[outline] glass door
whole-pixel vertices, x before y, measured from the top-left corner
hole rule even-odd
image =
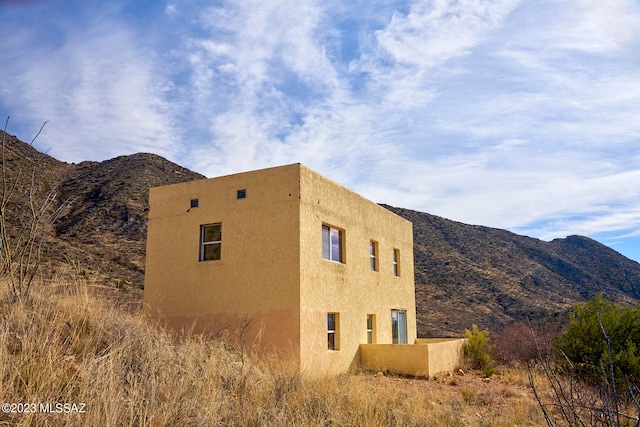
[[[406,310],[392,310],[392,336],[394,344],[408,344],[407,331]]]

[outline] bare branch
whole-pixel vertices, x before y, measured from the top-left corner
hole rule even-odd
[[[6,150],[7,146],[7,129],[9,118],[7,118],[2,139],[2,151],[0,173],[2,177],[2,195],[0,203],[0,276],[6,277],[13,299],[27,298],[32,284],[42,265],[42,254],[48,238],[47,228],[53,225],[61,213],[72,201],[68,200],[57,206],[55,187],[41,196],[38,172],[41,165],[39,158],[28,159],[31,170],[29,181],[24,183],[22,169],[19,165],[17,170],[10,171],[7,166]],[[31,142],[33,144],[48,122],[45,121]]]
[[[35,141],[41,133],[45,126],[48,122],[48,120],[41,125],[41,126],[39,130],[32,140],[30,144],[32,146]]]
[[[611,340],[609,336],[606,332],[602,322],[603,312],[603,306],[600,306],[599,319],[599,323],[600,329],[605,339],[610,372],[611,382],[611,389],[613,397],[615,413],[616,417],[617,425],[620,425],[620,421],[619,416],[620,410],[618,397],[616,387],[614,367],[611,351]],[[604,368],[602,360],[601,361],[601,369],[603,370],[603,374],[605,378],[605,385],[607,384],[607,380],[606,371]]]

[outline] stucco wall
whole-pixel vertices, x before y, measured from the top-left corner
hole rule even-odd
[[[303,370],[309,373],[340,373],[360,363],[359,345],[367,342],[366,314],[374,314],[376,319],[375,342],[392,344],[391,309],[406,309],[408,342],[413,343],[416,337],[415,301],[412,224],[384,208],[311,170],[301,167],[301,295],[301,353],[303,357]],[[323,259],[322,254],[321,228],[323,223],[344,230],[344,264]],[[339,328],[340,348],[336,351],[327,350],[327,316],[329,312],[339,313]],[[370,240],[378,241],[379,271],[371,271],[369,245]],[[393,269],[393,248],[400,251],[400,276],[395,276]]]
[[[429,350],[427,345],[404,345],[382,344],[362,344],[360,348],[362,366],[370,370],[390,372],[398,374],[429,377],[431,375],[429,369]]]
[[[247,317],[254,322],[253,330],[244,337],[251,343],[259,332],[262,346],[297,351],[299,339],[299,196],[299,165],[283,167],[179,184],[151,189],[144,298],[147,313],[161,318],[175,328],[196,324],[196,330],[206,329],[214,333],[223,326],[235,327],[241,319]],[[222,223],[222,251],[220,260],[199,262],[200,236],[200,225]],[[238,189],[246,189],[246,199],[237,200]],[[190,201],[193,197],[198,199],[198,208],[190,208]]]
[[[467,339],[452,338],[450,339],[416,339],[416,345],[426,345],[429,349],[429,372],[431,376],[441,372],[451,371],[464,365],[464,344]]]
[[[463,351],[464,339],[437,339],[435,340],[417,340],[415,345],[364,344],[360,346],[361,361],[364,368],[379,371],[386,371],[398,374],[430,377],[439,373],[453,370],[462,366],[464,361]]]

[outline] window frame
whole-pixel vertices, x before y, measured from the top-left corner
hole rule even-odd
[[[340,351],[339,334],[339,313],[333,312],[327,312],[327,351]]]
[[[376,315],[374,314],[367,314],[367,319],[366,323],[367,331],[367,344],[375,344],[376,342]]]
[[[401,273],[400,266],[400,250],[396,248],[393,248],[393,270],[394,276],[399,277],[400,277]]]
[[[325,223],[322,223],[322,258],[326,260],[338,263],[345,263],[345,230]],[[337,241],[333,240],[337,234]],[[337,250],[333,247],[337,244]]]
[[[391,309],[392,331],[392,344],[408,344],[408,336],[407,313],[407,309]],[[405,326],[404,327],[404,332],[401,336],[401,325]],[[404,319],[401,323],[401,316]]]
[[[222,222],[206,224],[200,225],[200,237],[199,260],[201,262],[217,261],[221,260],[222,231]],[[206,227],[215,227],[215,226],[219,227],[219,240],[215,240],[205,241],[206,231]],[[218,252],[218,258],[206,259],[206,246],[212,246],[216,244],[219,247]]]
[[[379,271],[378,242],[374,240],[370,240],[370,267],[371,271]]]

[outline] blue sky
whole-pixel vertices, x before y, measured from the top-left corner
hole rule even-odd
[[[63,161],[103,160],[137,152],[153,152],[210,177],[299,161],[374,201],[427,212],[461,222],[502,228],[546,240],[579,233],[596,239],[640,262],[640,4],[635,0],[525,0],[335,1],[331,0],[137,1],[0,0],[0,114],[11,117],[9,132],[30,141],[43,121],[50,120],[36,145]]]

